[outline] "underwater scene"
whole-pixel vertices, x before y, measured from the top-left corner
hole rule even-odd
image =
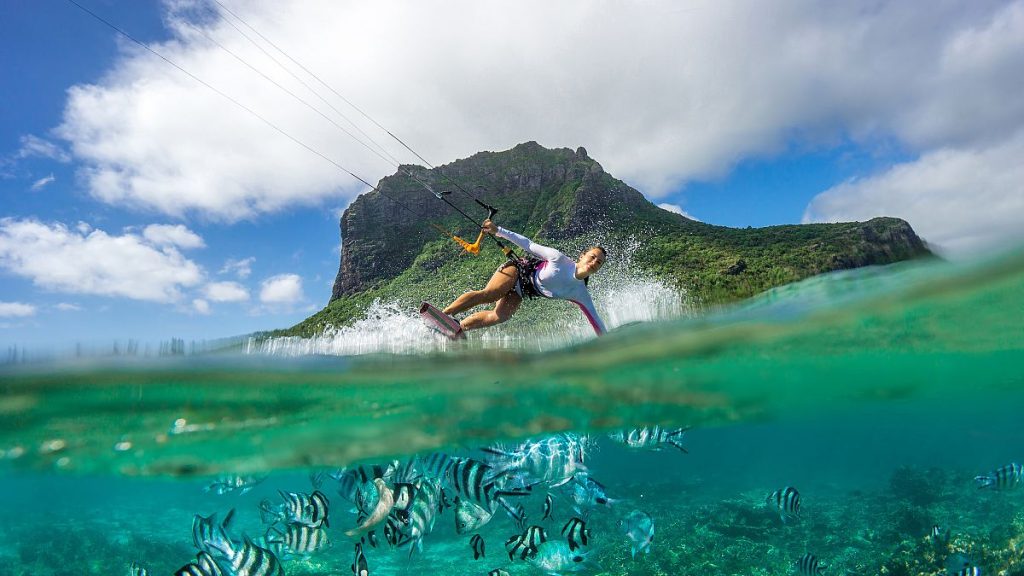
[[[1024,575],[1024,252],[976,263],[916,262],[833,273],[776,289],[736,306],[708,308],[665,296],[664,289],[620,286],[617,298],[647,301],[647,311],[612,319],[616,329],[601,339],[522,332],[453,343],[429,332],[412,311],[380,304],[365,322],[312,340],[252,340],[221,351],[147,356],[72,355],[0,365],[0,575],[389,575],[420,574],[514,576],[554,574],[621,575]]]

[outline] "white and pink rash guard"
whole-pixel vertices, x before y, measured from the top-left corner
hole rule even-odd
[[[513,243],[521,249],[545,260],[537,265],[534,275],[533,282],[538,292],[548,298],[568,300],[578,305],[596,333],[600,335],[606,332],[605,326],[597,312],[591,297],[583,280],[577,279],[575,275],[576,262],[556,249],[538,244],[523,236],[500,227],[498,227],[495,235]]]

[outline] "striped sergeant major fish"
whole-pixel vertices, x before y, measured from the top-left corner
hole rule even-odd
[[[360,543],[355,543],[355,554],[353,564],[350,566],[354,576],[369,576],[369,572],[367,560],[364,554]]]
[[[277,558],[282,561],[292,560],[296,557],[284,542],[274,539],[274,534],[270,532],[270,538],[266,535],[253,539],[254,544],[271,552]]]
[[[543,527],[534,525],[526,529],[522,534],[513,536],[505,542],[505,547],[511,561],[518,555],[520,559],[524,560],[528,557],[536,554],[539,545],[547,541],[547,535]]]
[[[527,514],[522,504],[517,504],[515,507],[508,511],[509,516],[513,521],[518,530],[524,530],[527,523]]]
[[[324,525],[329,526],[328,520],[329,502],[325,494],[318,490],[310,494],[279,491],[284,503],[274,506],[268,498],[260,503],[260,511],[262,522],[271,524],[281,522],[288,524],[297,523],[316,528]]]
[[[505,490],[498,487],[497,482],[497,476],[491,466],[481,461],[469,458],[462,458],[455,461],[449,469],[448,480],[452,488],[463,500],[467,500],[492,513],[496,508],[495,504],[500,504],[509,510],[508,504],[502,499],[509,496],[526,496],[530,493],[525,490]]]
[[[386,465],[359,466],[345,469],[339,473],[335,473],[330,476],[338,479],[338,494],[347,501],[355,503],[361,493],[374,491],[374,480],[380,478],[390,482],[398,468],[397,461]]]
[[[817,576],[823,574],[823,571],[827,569],[827,566],[823,565],[816,556],[810,553],[807,553],[795,563],[798,573],[803,576]]]
[[[224,572],[209,553],[203,551],[198,554],[195,561],[191,562],[174,572],[174,576],[224,576]]]
[[[231,542],[221,530],[212,541],[206,542],[207,546],[213,550],[212,554],[223,558],[230,566],[230,572],[235,576],[284,576],[284,571],[280,560],[269,550],[255,544],[248,536],[244,536],[241,544]]]
[[[957,576],[980,576],[981,572],[980,568],[976,567],[966,567],[961,570],[954,575]]]
[[[219,495],[222,495],[238,491],[240,495],[244,495],[266,479],[266,476],[241,475],[222,475],[205,487],[203,492],[212,492]]]
[[[289,555],[307,556],[331,545],[326,530],[322,527],[313,527],[301,524],[289,524],[283,532],[276,527],[271,527],[266,536],[266,543],[271,544],[282,544]]]
[[[937,524],[935,524],[930,531],[929,536],[932,544],[937,552],[944,548],[948,547],[951,537],[951,532],[942,528]]]
[[[128,572],[129,576],[148,576],[148,571],[140,565],[134,561],[130,563]]]
[[[546,496],[543,506],[543,515],[541,521],[550,519],[553,507],[554,501],[553,497],[549,492]]]
[[[630,448],[652,450],[657,451],[662,449],[666,446],[671,446],[685,453],[689,452],[681,443],[683,436],[690,427],[667,429],[656,425],[652,427],[642,427],[617,431],[609,434],[609,438]]]
[[[585,460],[590,441],[588,436],[568,433],[562,433],[537,440],[528,440],[511,449],[506,449],[499,447],[490,447],[482,449],[490,455],[494,471],[492,478],[512,473],[524,473],[535,483],[547,482],[554,488],[563,485],[570,481],[577,472],[586,472]]]
[[[424,457],[419,458],[419,466],[425,475],[438,480],[443,480],[448,477],[450,469],[456,461],[460,460],[460,458],[451,456],[442,452],[433,452]]]
[[[996,490],[1003,490],[1017,488],[1024,480],[1024,466],[1018,463],[1014,462],[1001,467],[985,475],[975,477],[979,489],[986,488]]]
[[[384,528],[385,537],[390,544],[397,547],[410,545],[409,557],[416,551],[422,551],[422,541],[433,529],[438,511],[440,484],[438,480],[426,476],[416,481],[416,495],[405,519],[398,518],[396,514],[391,514],[386,520]]]
[[[509,572],[506,571],[501,569],[494,569],[487,573],[487,576],[510,576]]]
[[[234,515],[235,510],[231,509],[226,515],[222,522],[218,522],[216,512],[208,517],[204,517],[198,514],[194,516],[192,529],[193,543],[198,550],[209,553],[211,552],[206,543],[214,540],[221,534],[226,534],[230,528]]]
[[[360,542],[368,544],[371,548],[377,548],[378,544],[378,539],[375,531],[371,531],[364,536],[360,538]]]
[[[331,479],[340,482],[343,476],[344,469],[338,469],[334,470],[318,470],[309,473],[309,480],[314,490],[318,490],[322,488],[327,479]]]
[[[475,534],[470,540],[470,545],[473,552],[473,559],[476,560],[485,557],[485,543],[480,534]]]
[[[586,547],[589,543],[590,531],[586,526],[585,521],[577,517],[573,517],[564,525],[561,533],[566,537],[570,551],[574,551],[578,548]]]
[[[414,484],[406,482],[395,483],[393,490],[394,510],[398,512],[406,512],[411,506],[415,496],[416,488]]]
[[[454,505],[449,500],[447,493],[443,487],[440,488],[439,508],[438,512],[443,512],[444,509],[450,508]]]
[[[797,489],[788,486],[771,492],[765,499],[766,504],[770,506],[775,506],[778,510],[783,524],[790,518],[799,518],[800,500],[800,495]]]

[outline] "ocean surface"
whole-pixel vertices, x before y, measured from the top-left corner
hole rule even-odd
[[[1024,479],[1017,463],[1024,463],[1024,252],[973,263],[917,262],[828,274],[774,290],[737,306],[706,308],[655,283],[606,283],[598,303],[627,302],[608,315],[614,331],[593,340],[575,314],[563,326],[532,330],[529,323],[451,344],[422,327],[414,313],[386,303],[375,306],[366,322],[310,340],[248,341],[225,351],[157,356],[57,355],[46,360],[0,364],[0,575],[174,574],[204,550],[229,574],[248,575],[278,567],[286,574],[352,575],[357,542],[369,574],[492,574],[695,575],[774,575],[812,573],[863,575],[1024,575]],[[327,523],[310,496],[316,489],[327,499]],[[478,524],[458,534],[455,522],[468,514]],[[352,532],[380,507],[381,523]],[[239,569],[243,556],[258,567]]]

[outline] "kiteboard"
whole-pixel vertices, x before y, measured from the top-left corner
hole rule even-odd
[[[420,309],[420,314],[426,324],[452,340],[464,339],[465,335],[458,321],[427,302],[422,302]]]

